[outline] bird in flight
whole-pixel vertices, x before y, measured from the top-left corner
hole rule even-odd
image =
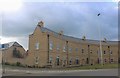
[[[100,12],[99,14],[96,16],[100,16]]]

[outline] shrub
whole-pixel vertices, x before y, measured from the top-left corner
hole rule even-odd
[[[5,61],[5,65],[10,65],[10,63],[6,62]]]
[[[12,63],[14,64],[11,64],[11,66],[15,66],[17,64]]]
[[[16,62],[16,66],[21,66],[21,63],[20,62]]]

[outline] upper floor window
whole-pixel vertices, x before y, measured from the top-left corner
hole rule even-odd
[[[53,50],[53,41],[50,41],[49,45],[49,49],[52,50]]]
[[[91,55],[92,54],[92,50],[90,50]]]
[[[82,53],[84,53],[84,49],[82,49]]]
[[[35,45],[35,49],[38,50],[40,46],[40,45],[38,41]]]
[[[72,48],[70,46],[69,48],[69,52],[72,52]]]
[[[59,52],[60,49],[60,45],[58,43],[57,45],[57,49]]]
[[[66,52],[66,46],[63,46],[63,52]]]
[[[78,52],[78,48],[76,48],[75,51]]]
[[[104,51],[104,54],[106,54],[106,51]]]
[[[113,54],[111,50],[110,52],[111,56]]]
[[[97,51],[98,56],[99,55],[99,51]]]

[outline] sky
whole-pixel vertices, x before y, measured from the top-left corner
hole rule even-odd
[[[1,43],[5,43],[9,42],[16,41],[22,45],[27,51],[28,47],[28,38],[30,34],[32,34],[38,22],[42,20],[45,24],[45,27],[57,32],[63,30],[65,35],[73,36],[74,37],[81,38],[85,35],[87,39],[98,40],[105,38],[108,40],[113,41],[117,41],[118,39],[118,4],[116,1],[112,2],[112,0],[107,0],[109,2],[105,2],[106,0],[104,0],[100,2],[92,1],[93,2],[83,1],[85,2],[75,0],[75,2],[70,1],[65,2],[65,0],[62,0],[62,2],[44,0],[49,2],[47,2],[39,1],[41,2],[31,0],[31,1],[22,2],[17,4],[13,6],[11,2],[11,5],[2,6],[5,7],[1,12],[0,15],[1,34],[0,32]],[[97,16],[98,13],[102,14],[99,16]]]

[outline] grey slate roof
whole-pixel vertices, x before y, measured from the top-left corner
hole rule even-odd
[[[7,49],[11,47],[11,46],[15,46],[22,47],[19,43],[15,42],[11,42],[7,43],[1,44],[1,48],[3,49]]]
[[[63,34],[62,37],[62,39],[69,41],[74,41],[75,42],[82,43],[95,44],[99,45],[100,43],[100,41],[98,40],[91,40],[89,39],[83,40],[79,38],[71,37],[73,36],[68,36]],[[52,34],[54,35],[52,36],[58,37],[60,34],[49,29],[44,27],[39,27],[42,32],[47,32],[47,34],[53,33]],[[118,41],[109,41],[103,42],[102,40],[102,45],[118,45]]]

